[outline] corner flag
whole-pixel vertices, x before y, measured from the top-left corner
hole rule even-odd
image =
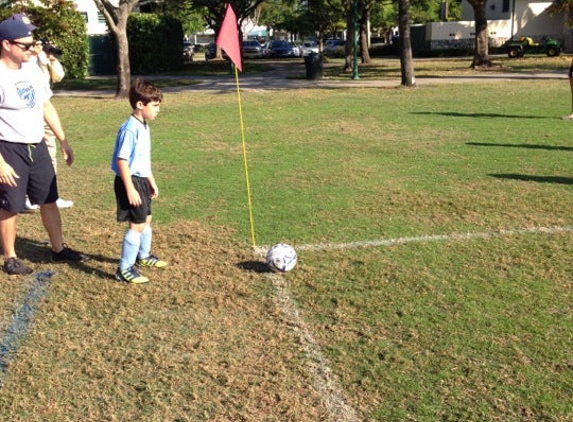
[[[227,8],[224,19],[217,38],[216,44],[227,53],[234,65],[234,71],[237,88],[237,92],[239,107],[239,115],[241,134],[243,149],[243,155],[246,184],[248,206],[251,231],[251,236],[253,248],[256,247],[253,213],[247,159],[247,153],[244,129],[240,90],[239,85],[238,70],[242,71],[241,51],[239,41],[239,35],[236,16],[230,4],[227,4]]]
[[[242,65],[237,23],[237,19],[235,13],[230,4],[228,4],[225,16],[216,41],[216,44],[222,48],[227,54],[236,67],[242,72]]]

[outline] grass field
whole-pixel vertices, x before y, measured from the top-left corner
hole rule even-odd
[[[54,99],[77,157],[73,168],[60,168],[60,194],[77,205],[62,212],[68,244],[95,257],[85,264],[52,265],[38,214],[24,214],[19,221],[18,254],[38,271],[54,271],[52,279],[4,278],[0,295],[1,362],[0,420],[18,421],[573,421],[573,310],[572,306],[573,250],[573,190],[571,122],[560,120],[572,107],[568,84],[566,79],[441,85],[412,89],[346,89],[245,92],[242,97],[256,240],[261,248],[284,241],[298,249],[299,263],[293,271],[280,276],[263,271],[262,258],[252,250],[236,94],[188,93],[166,94],[162,110],[152,127],[154,173],[161,193],[154,203],[154,252],[172,264],[164,271],[143,271],[152,280],[144,286],[121,285],[112,280],[125,227],[115,222],[110,158],[117,129],[129,114],[129,104],[104,97],[58,97]],[[13,322],[30,309],[35,312],[26,330]]]

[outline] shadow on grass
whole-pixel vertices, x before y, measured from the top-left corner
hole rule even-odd
[[[506,144],[489,143],[471,142],[467,142],[466,145],[476,146],[497,147],[523,148],[534,149],[538,149],[554,151],[573,151],[573,147],[561,146],[544,145],[534,144],[510,144],[504,143]]]
[[[544,116],[518,115],[514,115],[491,113],[473,113],[451,112],[412,112],[412,114],[425,115],[438,115],[454,117],[461,117],[484,118],[505,118],[528,119],[554,119],[554,117]]]
[[[33,263],[43,264],[51,262],[51,249],[47,240],[42,242],[26,238],[16,237],[15,247],[19,258],[25,259]],[[94,255],[86,254],[91,258],[87,261],[79,262],[58,262],[57,265],[67,265],[91,275],[95,275],[104,279],[111,279],[115,280],[114,274],[103,271],[99,267],[98,263],[118,263],[118,258],[99,255]]]
[[[271,273],[272,271],[268,266],[267,264],[259,261],[245,261],[237,264],[237,267],[241,269],[258,273]]]
[[[573,185],[573,178],[569,177],[553,176],[538,176],[519,174],[489,174],[489,176],[502,179],[518,180],[523,181],[528,181],[542,183],[553,183],[560,184]]]

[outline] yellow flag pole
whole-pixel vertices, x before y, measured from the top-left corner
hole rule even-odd
[[[251,193],[248,169],[247,153],[244,129],[241,98],[237,66],[233,65],[235,75],[239,108],[239,114],[241,135],[242,143],[244,166],[246,180],[246,184],[248,207],[250,223],[250,226],[252,245],[254,249],[256,246],[253,213],[252,206]]]

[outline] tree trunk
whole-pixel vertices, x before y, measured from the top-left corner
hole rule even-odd
[[[492,63],[488,55],[488,36],[486,12],[486,6],[487,0],[467,0],[472,6],[474,12],[475,28],[475,43],[473,60],[471,66],[473,68],[487,68],[492,66]]]
[[[369,41],[368,24],[370,17],[370,11],[365,8],[362,12],[359,29],[360,31],[360,38],[359,36],[360,44],[361,61],[363,64],[367,64],[371,63],[371,58],[369,52]]]
[[[563,29],[564,49],[565,52],[569,52],[573,51],[573,42],[572,33],[570,25],[570,22],[573,22],[573,5],[569,4],[568,11],[567,13],[563,13],[564,17]]]
[[[129,48],[126,30],[121,30],[114,33],[115,38],[118,51],[118,58],[117,73],[118,77],[115,98],[120,99],[127,98],[129,93],[131,73],[129,55]]]
[[[346,1],[346,12],[347,34],[345,46],[345,62],[343,70],[345,72],[350,72],[353,70],[354,52],[354,42],[355,24],[354,7],[353,0]]]
[[[93,0],[97,8],[103,15],[116,43],[118,59],[117,74],[118,72],[117,88],[115,98],[118,99],[126,98],[129,93],[131,74],[127,33],[127,22],[129,15],[139,0],[121,0],[118,7],[117,2],[112,3],[110,0]]]
[[[410,2],[409,0],[399,0],[398,4],[399,14],[400,57],[401,69],[401,85],[408,87],[416,87],[416,83],[414,74],[413,59],[411,44],[410,29],[410,18],[409,14]]]

